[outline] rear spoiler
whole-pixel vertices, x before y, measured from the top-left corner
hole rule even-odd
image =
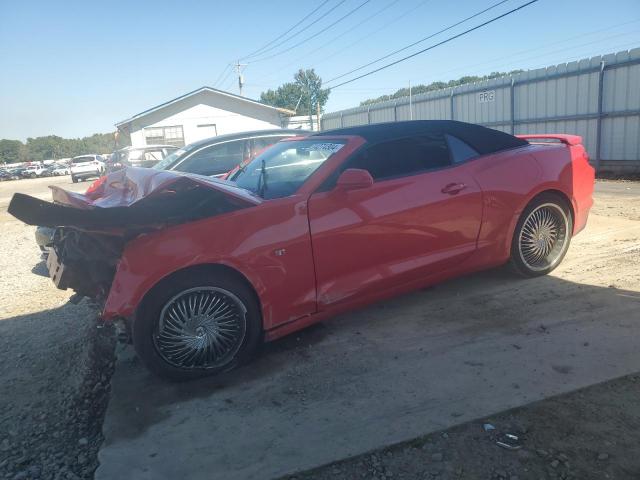
[[[525,140],[555,140],[570,146],[578,145],[582,144],[582,137],[578,135],[560,134],[533,134],[529,135],[523,134],[525,135],[516,135],[516,137]]]

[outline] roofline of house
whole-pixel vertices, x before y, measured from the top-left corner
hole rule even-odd
[[[271,106],[258,101],[213,88],[214,87],[204,86],[156,106],[137,114],[125,120],[119,122],[115,124],[116,128],[120,129],[120,127],[131,122],[154,112],[160,109],[175,103],[189,97],[205,91],[209,91],[259,106],[269,109],[278,111],[278,112],[291,117],[297,113],[291,110]]]

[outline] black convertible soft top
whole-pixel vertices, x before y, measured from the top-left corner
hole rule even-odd
[[[517,147],[528,145],[527,141],[503,132],[478,125],[463,122],[447,120],[418,120],[414,121],[393,122],[349,127],[319,132],[312,136],[349,135],[356,135],[365,139],[368,143],[373,144],[396,139],[431,133],[450,134],[462,140],[472,147],[480,154],[486,154]]]

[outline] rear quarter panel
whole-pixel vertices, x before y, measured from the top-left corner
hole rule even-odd
[[[474,161],[474,175],[483,190],[483,221],[478,240],[478,255],[475,260],[488,265],[498,265],[508,261],[513,233],[518,220],[525,207],[535,196],[544,191],[555,190],[562,192],[571,202],[574,212],[577,206],[573,196],[576,185],[569,149],[564,145],[529,145],[485,156]]]

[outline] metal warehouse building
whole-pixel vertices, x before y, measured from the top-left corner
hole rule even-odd
[[[514,134],[555,133],[568,133],[581,135],[594,165],[600,172],[629,173],[640,173],[640,48],[524,72],[519,74],[422,94],[356,108],[325,114],[322,120],[322,130],[356,125],[417,119],[451,119],[475,123]]]

